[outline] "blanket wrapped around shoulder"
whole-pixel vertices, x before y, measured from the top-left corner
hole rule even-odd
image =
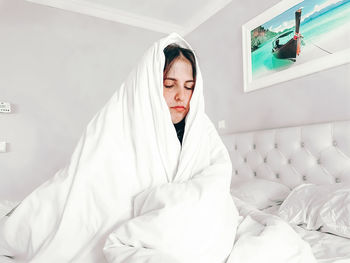
[[[168,107],[163,97],[163,71],[165,59],[163,51],[168,44],[176,43],[183,47],[192,49],[187,42],[174,32],[149,48],[140,61],[108,102],[91,120],[77,145],[68,165],[56,173],[54,177],[35,190],[23,200],[11,215],[0,220],[0,255],[12,256],[16,262],[56,263],[71,262],[106,262],[106,258],[112,262],[190,262],[223,262],[228,256],[232,247],[235,233],[237,214],[229,194],[231,175],[231,164],[228,153],[212,124],[204,112],[203,83],[197,59],[197,73],[195,89],[190,102],[190,110],[186,117],[186,123],[182,146],[177,138]],[[200,260],[193,260],[201,254]]]

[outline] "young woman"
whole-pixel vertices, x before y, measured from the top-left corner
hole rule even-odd
[[[157,261],[158,254],[149,254],[150,248],[143,247],[142,242],[137,242],[141,249],[132,242],[127,246],[117,249],[121,231],[135,222],[136,217],[142,223],[155,221],[147,221],[147,215],[156,205],[167,201],[172,202],[186,196],[184,204],[206,195],[206,188],[217,189],[212,186],[219,182],[220,190],[214,192],[214,197],[222,196],[225,201],[229,196],[229,188],[231,177],[231,164],[227,151],[223,145],[214,127],[204,112],[203,85],[200,71],[197,62],[189,44],[178,35],[173,33],[157,42],[149,49],[110,100],[94,117],[89,123],[72,156],[69,164],[22,201],[14,212],[0,221],[0,255],[12,256],[17,262],[85,262],[119,262],[170,262],[163,258]],[[221,258],[226,257],[234,240],[232,217],[234,208],[228,200],[228,205],[224,206],[212,201],[213,209],[222,209],[213,213],[220,222],[216,227],[207,227],[206,232],[201,227],[199,232],[208,236],[189,234],[189,229],[197,228],[198,222],[192,228],[188,226],[182,228],[187,237],[179,235],[179,239],[184,241],[199,237],[204,241],[218,243],[218,249],[205,249],[211,253],[215,253]],[[207,224],[211,205],[201,205],[201,210],[191,214],[191,209],[181,218],[196,218],[199,214],[209,214],[197,220]],[[142,199],[151,194],[157,197],[159,193],[164,194],[153,202]],[[179,241],[169,237],[182,231],[177,231],[169,235],[165,235],[163,239],[172,242]],[[157,240],[162,240],[150,227],[145,229]],[[136,233],[131,240],[145,237]],[[156,243],[153,252],[160,249]],[[162,250],[161,254],[173,253]],[[165,225],[156,223],[157,228]],[[195,248],[189,251],[202,251]],[[166,233],[169,228],[160,231]],[[216,243],[207,243],[210,247]],[[182,262],[180,258],[173,262]],[[195,262],[207,262],[203,259]],[[138,249],[132,252],[131,247]],[[167,219],[175,220],[174,216]],[[160,191],[152,192],[155,188]]]
[[[183,48],[175,44],[171,44],[164,49],[165,59],[165,63],[163,76],[163,83],[164,87],[163,94],[171,115],[171,119],[174,124],[180,144],[182,142],[185,126],[185,118],[188,112],[189,112],[190,102],[195,86],[196,76],[196,64],[195,57],[191,50]]]

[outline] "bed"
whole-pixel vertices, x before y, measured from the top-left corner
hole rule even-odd
[[[234,247],[242,250],[231,253],[226,263],[234,263],[238,257],[240,262],[264,262],[250,259],[253,253],[244,254],[245,246],[253,240],[258,240],[254,250],[256,254],[261,244],[267,244],[263,250],[264,256],[269,257],[265,249],[270,249],[274,256],[278,249],[279,238],[284,240],[284,232],[292,230],[295,235],[311,247],[312,252],[317,261],[321,263],[343,263],[350,262],[350,238],[328,232],[320,227],[306,226],[299,222],[288,222],[288,216],[283,217],[282,211],[287,211],[286,204],[298,193],[310,188],[322,191],[350,184],[350,120],[337,122],[267,130],[263,130],[223,135],[222,138],[229,151],[233,169],[233,177],[231,189],[232,196],[243,218],[238,226]],[[0,217],[9,212],[18,203],[1,201],[0,206]],[[315,262],[304,257],[303,260],[270,260],[265,262],[298,262]],[[273,241],[266,237],[261,239],[258,232],[272,234],[278,238]],[[302,244],[290,237],[287,241],[303,249]],[[10,258],[0,257],[0,262],[14,262]],[[285,221],[290,230],[282,228],[281,221]],[[262,221],[254,226],[254,220],[247,220],[248,217]],[[268,231],[274,228],[283,230],[279,233]],[[285,252],[295,253],[296,249]],[[293,206],[296,203],[290,202]],[[252,234],[247,236],[247,232]]]
[[[350,183],[350,121],[337,121],[337,122],[255,131],[222,135],[223,140],[229,151],[233,167],[233,182],[231,188],[232,193],[263,211],[281,217],[281,205],[291,193],[295,193],[297,188],[303,189],[322,188],[324,192],[329,189]],[[321,228],[309,230],[313,228],[299,222],[291,220],[290,224],[301,237],[310,244],[313,253],[318,262],[326,263],[335,262],[350,262],[350,238],[329,233]],[[267,192],[276,191],[274,200],[265,200]],[[349,203],[345,204],[342,211],[349,212]],[[282,186],[295,190],[290,192]],[[301,203],[300,196],[296,200]],[[274,182],[279,190],[274,187]],[[311,204],[309,210],[313,208]],[[316,211],[314,216],[318,216]]]

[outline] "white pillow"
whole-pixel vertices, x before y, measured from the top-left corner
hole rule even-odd
[[[275,182],[267,180],[255,178],[253,179],[233,179],[231,186],[231,194],[236,197],[255,207],[259,209],[263,209],[279,204],[287,197],[291,190],[286,186],[282,184]]]
[[[316,230],[320,229],[323,232],[329,232],[341,236],[350,238],[350,184],[315,185],[311,184],[303,184],[294,189],[280,207],[279,212],[280,217],[281,217],[290,223],[297,225],[303,225],[305,229]]]

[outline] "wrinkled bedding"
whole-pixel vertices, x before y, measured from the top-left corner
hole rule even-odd
[[[188,263],[192,262],[211,263],[253,263],[257,262],[280,263],[311,263],[316,262],[309,245],[299,237],[297,233],[286,223],[277,216],[261,211],[250,205],[236,198],[226,195],[223,190],[221,195],[217,192],[226,184],[219,178],[195,179],[188,183],[163,185],[143,192],[136,197],[134,204],[135,217],[113,231],[109,237],[104,250],[108,262],[119,263]],[[0,263],[14,262],[13,260],[0,256]]]
[[[321,185],[304,184],[290,191],[286,191],[285,186],[278,183],[262,179],[248,179],[235,180],[231,187],[231,193],[241,198],[247,203],[263,212],[281,218],[291,226],[298,235],[310,245],[317,262],[324,263],[350,263],[350,239],[344,238],[349,234],[350,188],[348,184]]]
[[[325,233],[318,231],[313,231],[307,230],[302,227],[298,226],[292,226],[294,230],[298,233],[301,238],[310,244],[313,253],[315,257],[319,263],[350,263],[350,239],[334,235],[329,233]]]
[[[177,185],[171,184],[144,192],[136,198],[134,209],[136,217],[118,228],[110,236],[104,249],[109,263],[159,263],[163,262],[176,263],[188,263],[192,262],[211,263],[234,262],[245,263],[265,262],[272,263],[317,263],[309,244],[300,238],[290,225],[278,217],[261,211],[241,200],[232,196],[227,200],[217,187],[220,183],[220,179],[214,177],[194,180],[183,185]],[[230,250],[228,258],[222,256]],[[236,206],[239,211],[231,208]]]
[[[296,262],[301,263],[310,263],[317,262],[312,253],[309,244],[302,240],[289,224],[285,222],[280,218],[274,215],[261,211],[254,207],[234,197],[234,201],[243,219],[239,225],[237,231],[236,239],[234,246],[227,263],[236,263],[234,262],[245,263],[261,262],[272,263],[292,263]]]
[[[311,246],[312,252],[316,259],[320,263],[350,263],[350,239],[332,234],[314,230],[310,230],[306,229],[305,225],[299,225],[292,223],[290,224],[297,234]],[[280,205],[277,205],[264,209],[263,212],[278,216],[280,208]],[[304,214],[301,211],[300,214]]]
[[[289,223],[299,236],[309,244],[318,263],[350,263],[350,239],[330,233],[322,232],[319,230],[312,230],[312,226],[311,222],[316,222],[317,220],[313,216],[317,218],[321,206],[313,204],[306,195],[314,191],[323,191],[323,197],[319,192],[316,196],[321,197],[313,200],[319,204],[326,204],[325,200],[333,200],[329,196],[325,195],[324,191],[330,192],[331,191],[335,193],[338,189],[345,188],[341,185],[325,186],[316,187],[304,185],[292,190],[294,191],[287,201],[283,206],[277,205],[264,209],[263,212],[278,216],[281,212],[285,214],[285,217],[288,210],[287,206],[291,206],[289,212],[290,216],[295,215],[289,219],[297,220]],[[333,208],[328,206],[323,206],[324,209]],[[298,192],[298,199],[295,195],[295,192]],[[298,202],[291,202],[297,198]],[[309,226],[307,226],[307,222],[310,222]],[[305,195],[302,197],[299,195]],[[301,207],[303,204],[304,208]],[[332,207],[337,208],[338,206]]]

